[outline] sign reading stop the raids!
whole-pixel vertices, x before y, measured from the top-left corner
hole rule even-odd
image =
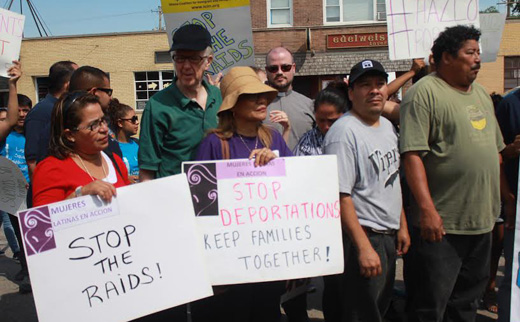
[[[182,26],[188,24],[197,24],[203,26],[210,32],[212,41],[212,48],[214,52],[214,58],[208,72],[213,75],[226,70],[234,66],[255,66],[250,7],[249,0],[197,0],[189,1],[167,0],[161,0],[170,46],[172,40],[172,36],[177,29]]]
[[[9,77],[7,71],[12,65],[12,60],[18,60],[19,57],[24,28],[25,16],[0,8],[0,76]]]
[[[24,176],[19,168],[16,164],[4,157],[0,157],[0,210],[4,211],[11,214],[16,214],[17,211],[26,207],[25,202],[27,191],[26,187],[27,183]]]
[[[97,197],[85,196],[27,210],[19,213],[19,220],[26,252],[39,321],[126,321],[212,295],[212,291],[203,256],[203,248],[201,240],[197,238],[194,211],[185,175],[178,175],[117,189],[117,197],[110,204],[102,203]]]
[[[389,54],[391,60],[418,58],[428,57],[432,46],[439,33],[449,27],[457,25],[473,25],[478,28],[479,26],[479,4],[477,0],[386,0],[387,23]]]
[[[186,174],[189,182],[199,229],[213,285],[283,280],[341,273],[344,267],[340,217],[339,191],[336,156],[331,156],[277,158],[264,167],[254,167],[253,161],[244,159],[207,162],[183,162],[183,170]]]

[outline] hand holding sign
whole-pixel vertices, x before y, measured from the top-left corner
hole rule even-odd
[[[0,76],[7,77],[9,76],[8,71],[12,64],[13,60],[17,60],[19,57],[24,28],[25,16],[17,14],[13,12],[4,9],[0,9],[0,21],[2,22],[0,25]]]

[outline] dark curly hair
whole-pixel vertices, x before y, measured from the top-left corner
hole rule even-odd
[[[473,26],[457,25],[457,26],[446,28],[443,32],[442,31],[434,42],[432,49],[433,56],[435,64],[438,66],[442,59],[443,52],[447,52],[453,57],[457,57],[459,51],[462,47],[465,41],[470,40],[474,40],[478,42],[481,36],[481,32]]]
[[[109,117],[111,130],[117,135],[120,130],[118,126],[118,121],[121,119],[125,118],[126,114],[131,111],[133,111],[133,108],[128,105],[121,103],[117,98],[113,98],[110,103],[107,113]]]

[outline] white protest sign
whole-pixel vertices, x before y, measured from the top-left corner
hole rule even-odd
[[[12,65],[12,60],[18,60],[19,57],[24,28],[25,16],[0,8],[0,76],[9,77],[7,71]]]
[[[496,61],[497,56],[502,38],[503,28],[504,28],[506,16],[508,14],[504,13],[480,13],[480,26],[482,34],[480,39],[481,43],[481,62],[492,62]]]
[[[167,0],[161,0],[169,42],[171,46],[172,34],[180,27],[186,24],[198,24],[206,28],[210,33],[212,37],[212,46],[214,53],[214,59],[208,72],[213,75],[226,70],[234,66],[254,66],[254,53],[249,0],[197,0],[189,1]]]
[[[439,33],[449,27],[457,25],[472,25],[479,28],[479,6],[478,1],[474,0],[386,0],[387,25],[388,37],[389,55],[391,60],[418,58],[424,58],[429,56],[433,43]]]
[[[27,183],[25,178],[18,166],[16,164],[4,157],[0,157],[0,209],[11,214],[16,214],[25,204],[27,189],[26,187]]]
[[[251,160],[228,160],[209,162],[183,162],[183,170],[188,177],[201,239],[204,243],[206,257],[213,285],[230,284],[282,280],[341,273],[344,267],[339,202],[339,189],[336,156],[299,157],[277,158],[264,167],[254,167]]]
[[[102,204],[97,197],[86,196],[31,209],[18,213],[39,321],[126,321],[212,295],[212,291],[203,256],[202,241],[197,237],[194,212],[185,175],[177,175],[117,189],[118,196],[109,204]]]
[[[512,272],[511,289],[510,321],[520,321],[520,306],[517,304],[520,303],[520,199],[517,197],[516,213],[516,217],[515,238],[513,252]],[[518,183],[518,191],[520,191],[520,180]]]

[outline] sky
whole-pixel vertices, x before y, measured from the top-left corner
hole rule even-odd
[[[55,36],[137,31],[149,31],[157,28],[159,23],[159,15],[151,10],[157,11],[161,0],[30,0],[37,10],[48,28],[49,35]],[[39,37],[38,31],[30,13],[26,0],[21,0],[23,5],[23,12],[26,17],[24,37]],[[494,5],[502,0],[479,0],[480,10],[484,9]],[[20,0],[14,0],[10,10],[20,13]],[[4,9],[12,0],[0,0],[0,4]],[[499,8],[506,8],[502,4]]]
[[[56,36],[100,33],[153,30],[158,27],[159,15],[151,10],[157,11],[161,0],[30,0],[37,10],[50,31],[50,35]],[[26,0],[22,0],[23,13],[26,17],[24,37],[39,37],[38,31],[29,10]],[[10,11],[20,13],[20,0],[14,0]],[[4,9],[12,0],[0,0],[0,4]]]

